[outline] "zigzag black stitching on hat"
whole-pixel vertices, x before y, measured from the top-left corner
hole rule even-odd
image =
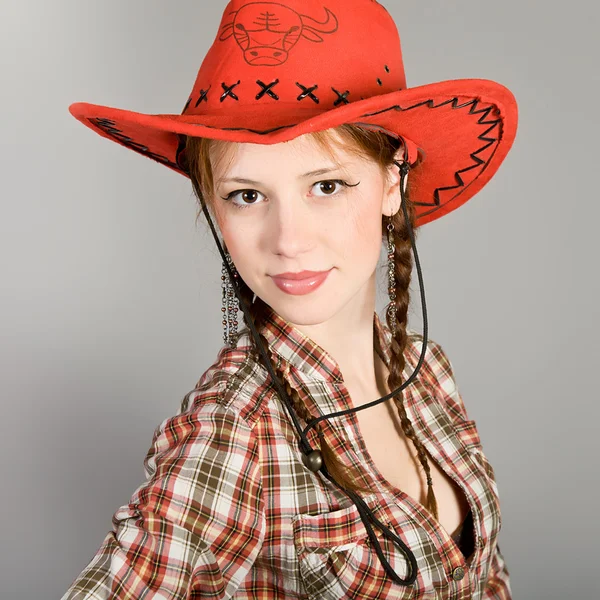
[[[432,210],[421,214],[424,216],[432,213],[440,207],[440,192],[453,190],[464,187],[465,183],[461,176],[461,174],[487,163],[478,156],[476,156],[488,148],[493,144],[498,141],[499,137],[495,138],[486,137],[488,133],[501,123],[501,117],[491,121],[485,120],[491,111],[499,114],[498,108],[493,105],[477,110],[477,106],[481,102],[475,98],[459,105],[459,98],[455,97],[436,105],[432,99],[419,103],[407,108],[403,108],[397,105],[372,113],[368,113],[361,116],[371,116],[389,111],[389,110],[406,111],[414,109],[423,106],[430,108],[439,108],[450,104],[453,109],[461,109],[470,106],[469,114],[474,115],[480,114],[477,123],[483,125],[491,125],[477,137],[485,144],[469,155],[475,163],[455,172],[456,185],[444,187],[436,188],[433,195],[433,204],[421,202],[415,202],[414,205],[427,206],[435,206]],[[491,160],[491,156],[487,162]]]
[[[298,102],[306,97],[311,98],[317,105],[320,101],[312,92],[318,88],[318,85],[315,85],[309,88],[304,86],[296,81],[296,85],[304,91],[297,97]]]
[[[209,87],[205,90],[201,89],[200,92],[200,96],[195,105],[195,107],[199,107],[197,106],[203,101],[208,102],[207,98],[208,90],[209,92],[211,86],[209,84]]]
[[[377,81],[378,85],[382,86],[383,84],[381,79],[379,78],[377,78]]]
[[[189,106],[190,102],[191,102],[192,96],[190,96],[187,101],[182,111],[182,113],[186,113],[185,112]]]
[[[97,127],[125,145],[129,148],[161,163],[179,169],[179,165],[171,161],[166,157],[151,151],[145,146],[135,142],[115,126],[115,122],[109,119],[103,118],[90,118],[89,121]]]
[[[347,100],[347,96],[350,92],[347,89],[344,93],[340,93],[339,91],[332,87],[331,89],[338,95],[338,97],[334,102],[334,106],[336,106],[341,103],[343,102],[345,104],[349,104],[349,101]]]
[[[391,72],[390,71],[389,67],[387,66],[389,65],[384,65],[384,68],[387,73]]]
[[[229,96],[236,100],[239,100],[238,96],[233,93],[232,90],[235,87],[240,84],[240,80],[238,80],[237,83],[232,84],[231,86],[227,86],[224,82],[220,83],[225,91],[220,97],[220,101],[223,102],[225,98]]]
[[[279,79],[276,80],[267,85],[260,80],[258,80],[255,82],[263,88],[256,96],[256,100],[260,99],[266,93],[271,97],[275,99],[275,100],[279,100],[279,96],[274,92],[272,91],[272,87],[279,83]]]

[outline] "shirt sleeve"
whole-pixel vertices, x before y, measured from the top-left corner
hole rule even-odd
[[[441,345],[432,340],[428,340],[428,349],[431,353],[427,362],[430,368],[428,375],[433,384],[442,389],[444,396],[444,403],[452,419],[457,426],[469,421],[469,417],[457,385],[452,364]],[[488,573],[488,577],[482,600],[512,600],[508,568],[497,544],[496,546]],[[480,459],[491,479],[495,482],[495,476],[492,466],[484,455],[480,453]]]
[[[496,550],[492,561],[483,595],[481,600],[512,600],[512,596],[508,571],[505,562],[498,545],[496,545]]]
[[[117,510],[113,517],[113,527],[91,561],[63,596],[62,600],[153,599],[172,600],[196,597],[215,599],[231,598],[248,573],[262,545],[265,524],[258,445],[254,432],[233,410],[214,403],[205,403],[164,421],[155,432],[152,445],[145,459],[147,481],[135,491],[128,504]]]
[[[428,348],[426,352],[426,363],[429,367],[428,371],[426,375],[434,386],[441,389],[444,393],[444,403],[451,417],[456,424],[461,424],[470,419],[467,412],[456,382],[453,366],[450,360],[441,345],[433,340],[429,339],[427,344]]]

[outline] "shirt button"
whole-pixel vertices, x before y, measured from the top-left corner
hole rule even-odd
[[[458,581],[459,581],[463,579],[465,575],[465,571],[463,567],[456,567],[452,572],[452,576],[453,580]]]

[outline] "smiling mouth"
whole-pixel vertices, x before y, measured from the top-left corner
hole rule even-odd
[[[325,274],[329,270],[323,271],[311,271],[306,270],[299,272],[286,272],[271,276],[271,277],[279,279],[294,280],[300,280],[318,276]]]
[[[317,272],[307,277],[295,278],[273,276],[272,278],[276,286],[282,291],[291,295],[304,295],[312,292],[318,289],[327,279],[330,273],[333,269],[328,270],[330,271]],[[303,275],[307,272],[300,272],[299,274],[287,273],[287,275]]]

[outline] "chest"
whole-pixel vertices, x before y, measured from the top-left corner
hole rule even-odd
[[[390,400],[371,408],[356,413],[360,434],[359,438],[364,445],[365,458],[384,479],[395,488],[399,489],[421,504],[426,505],[427,485],[426,474],[419,460],[415,446],[403,431],[400,417],[394,401]],[[469,511],[469,506],[462,490],[445,472],[430,455],[426,452],[433,482],[433,488],[437,499],[440,525],[451,535],[457,530]],[[352,397],[356,406],[378,397],[377,391],[363,399],[357,391]]]

